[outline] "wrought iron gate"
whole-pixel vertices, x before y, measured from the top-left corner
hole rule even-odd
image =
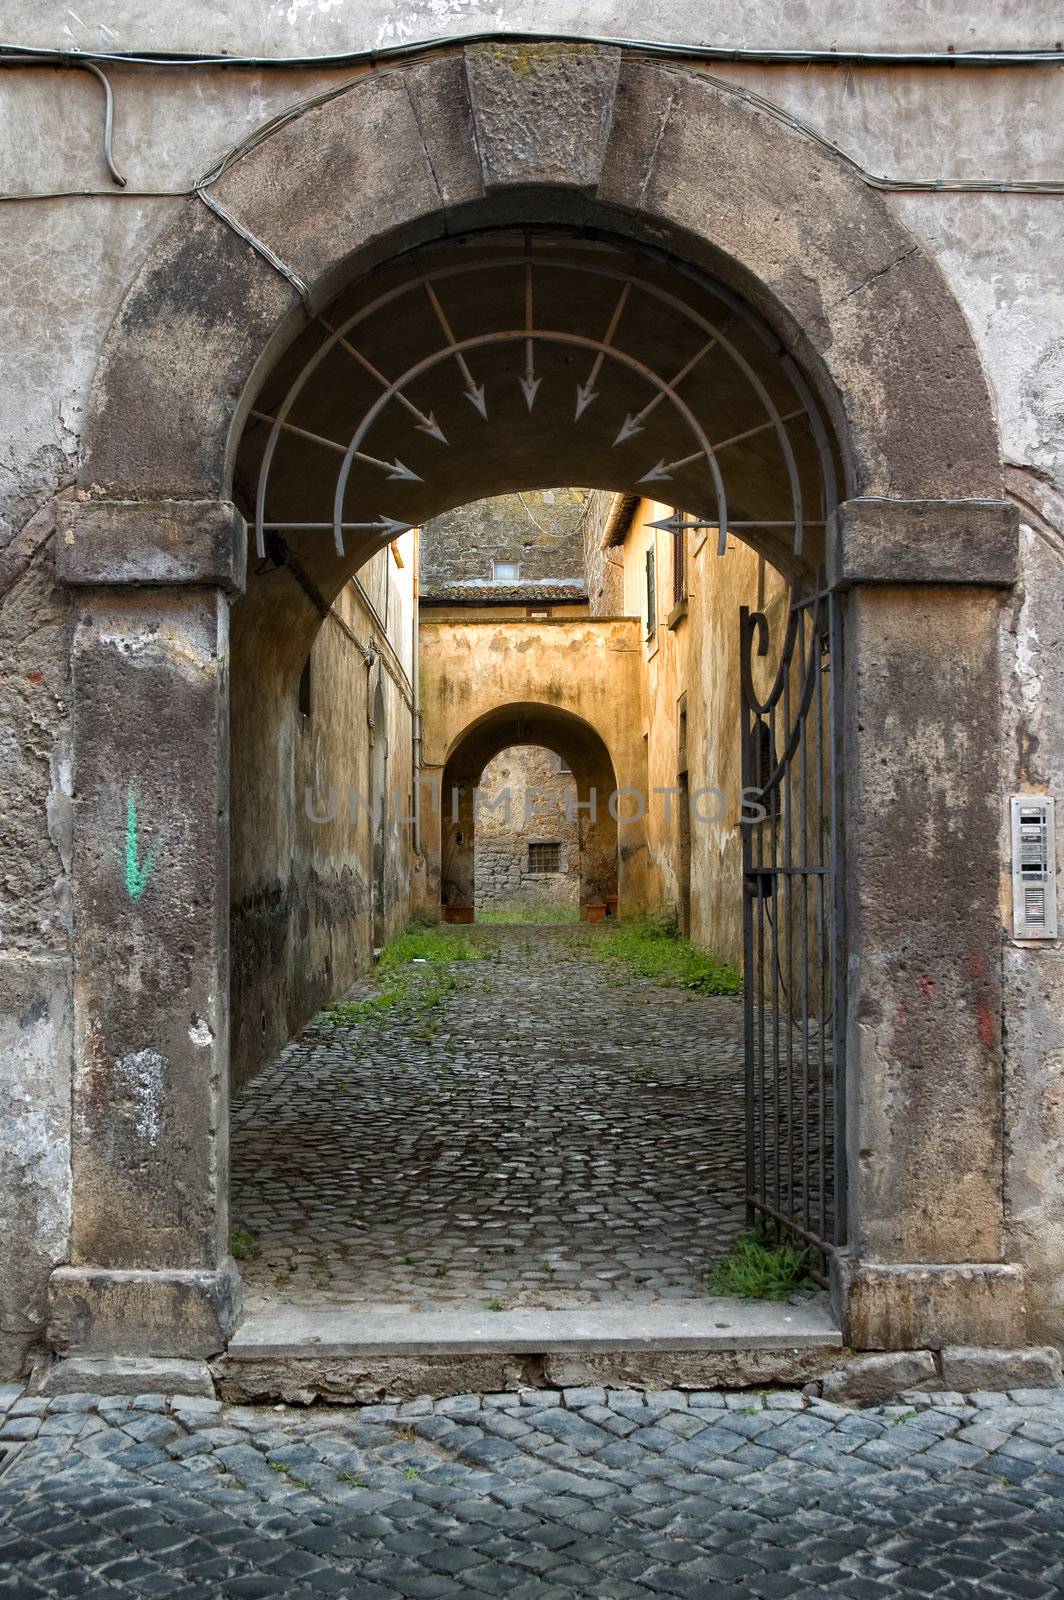
[[[746,1112],[746,1179],[748,1219],[791,1231],[822,1254],[844,1241],[844,967],[839,843],[840,781],[837,686],[841,676],[841,639],[836,603],[822,586],[811,592],[794,587],[776,648],[768,614],[743,608],[740,620],[742,723]]]

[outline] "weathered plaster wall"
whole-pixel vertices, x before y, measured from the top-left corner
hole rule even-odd
[[[376,750],[389,796],[384,815],[384,901],[378,928],[385,938],[399,929],[408,915],[413,843],[409,822],[412,784],[412,536],[402,539],[405,566],[398,570],[389,551],[380,553],[338,597],[311,645],[310,716],[301,713],[297,694],[306,646],[290,645],[320,618],[289,573],[274,574],[270,584],[284,583],[289,610],[275,598],[266,623],[254,584],[233,611],[231,869],[232,1076],[238,1084],[287,1040],[315,1010],[344,990],[369,960],[374,937],[372,809],[375,799],[371,770]],[[369,726],[379,683],[384,707],[384,726]]]
[[[17,1373],[28,1349],[41,1335],[45,1313],[43,1290],[52,1267],[67,1258],[70,1217],[71,984],[68,955],[71,800],[69,729],[71,625],[66,593],[54,585],[53,520],[47,507],[0,556],[0,809],[0,1130],[0,1374]]]
[[[741,971],[743,957],[741,809],[739,630],[740,606],[765,607],[774,641],[766,658],[755,666],[755,684],[764,689],[775,673],[788,591],[785,579],[739,539],[730,537],[724,556],[717,556],[715,535],[696,529],[686,535],[686,603],[673,609],[673,535],[650,524],[671,514],[669,506],[649,500],[639,503],[622,546],[610,553],[621,562],[624,613],[639,619],[648,772],[647,817],[647,903],[652,910],[680,914],[689,871],[689,929],[691,938]],[[646,554],[655,551],[656,624],[647,630]],[[685,759],[681,753],[681,711],[686,713]],[[594,496],[591,513],[610,496]],[[688,806],[689,835],[685,836],[682,816]],[[686,777],[686,798],[677,792]]]
[[[655,38],[700,42],[708,38],[727,47],[755,46],[802,49],[813,41],[860,48],[956,48],[1045,46],[1046,12],[1039,0],[1019,0],[1004,12],[988,0],[966,5],[959,0],[930,4],[901,0],[847,4],[842,0],[801,0],[781,11],[764,0],[739,8],[730,0],[697,7],[688,0],[665,0],[651,11],[639,0],[620,0],[599,14],[582,0],[529,0],[506,7],[505,25],[516,30],[594,31],[616,37]],[[202,0],[161,17],[146,0],[130,0],[107,11],[107,22],[58,4],[16,0],[7,8],[6,40],[23,44],[128,49],[210,50],[244,53],[291,50],[326,52],[462,33],[504,25],[498,6],[483,0],[418,0],[399,9],[385,0],[365,0],[354,13],[327,0],[294,5],[288,0],[256,0],[225,16]]]
[[[580,891],[580,853],[577,817],[572,805],[577,793],[571,772],[554,752],[536,746],[512,746],[495,757],[483,771],[480,786],[484,803],[476,822],[474,856],[475,908],[478,913],[485,910],[529,909],[536,906],[578,908]],[[529,870],[529,846],[534,840],[559,844],[559,869],[556,873]]]
[[[1021,945],[1005,939],[1005,998],[1006,1256],[1027,1263],[1032,1336],[1057,1343],[1064,1341],[1064,941]],[[1048,793],[1057,798],[1057,883],[1064,881],[1064,580],[1064,499],[1034,475],[1011,473],[1010,486],[1021,506],[1021,583],[1007,615],[1002,655],[1009,670],[1005,685],[1006,740],[1002,805],[1002,861],[1008,860],[1006,797],[1009,792]],[[1009,883],[1002,873],[1003,918],[1009,927]]]

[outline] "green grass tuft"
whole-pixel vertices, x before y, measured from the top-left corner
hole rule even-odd
[[[777,1244],[769,1230],[759,1229],[740,1236],[733,1244],[727,1256],[702,1274],[712,1293],[732,1297],[784,1301],[797,1291],[817,1289],[818,1285],[809,1275],[810,1251],[795,1240],[786,1238]]]
[[[379,1020],[393,1012],[406,1016],[420,1014],[433,1008],[458,987],[458,979],[450,969],[455,963],[478,959],[480,953],[461,933],[438,925],[414,924],[383,947],[378,964],[379,992],[363,1000],[338,1003],[322,1013],[323,1019],[341,1027]]]
[[[592,959],[624,965],[633,976],[646,978],[662,986],[682,987],[706,995],[738,994],[743,988],[740,974],[723,962],[679,936],[667,922],[654,920],[625,920],[604,927],[586,942],[587,953]]]
[[[511,902],[498,905],[476,913],[476,924],[491,926],[518,925],[568,925],[580,923],[579,908],[569,905],[529,904]]]
[[[442,925],[428,926],[416,924],[384,945],[379,961],[379,970],[390,971],[418,960],[434,964],[445,964],[478,958],[478,951],[460,931]]]

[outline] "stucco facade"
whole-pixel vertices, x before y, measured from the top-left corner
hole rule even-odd
[[[435,915],[441,905],[474,905],[475,791],[488,762],[515,744],[538,743],[565,760],[572,771],[580,852],[579,903],[604,906],[616,894],[621,914],[636,915],[646,907],[646,840],[644,811],[620,791],[646,792],[638,623],[635,618],[506,620],[482,610],[453,621],[436,620],[435,608],[421,613],[421,704],[424,734],[420,765],[427,801],[424,828],[426,910]]]
[[[0,227],[4,366],[0,464],[4,871],[0,979],[4,1019],[3,1362],[13,1372],[31,1346],[204,1354],[224,1343],[240,1293],[227,1242],[224,1091],[229,1069],[229,858],[240,905],[269,900],[279,964],[292,974],[280,887],[294,862],[302,886],[342,886],[344,850],[301,842],[265,798],[265,767],[234,769],[268,822],[269,860],[251,870],[230,796],[231,729],[248,710],[235,676],[245,640],[273,697],[260,723],[280,786],[317,769],[290,712],[299,672],[331,606],[363,643],[375,625],[343,586],[394,530],[367,532],[334,557],[328,537],[295,539],[300,599],[269,577],[274,558],[254,552],[245,600],[244,533],[263,444],[252,411],[281,405],[296,347],[323,308],[418,246],[446,246],[461,229],[547,227],[659,249],[749,303],[818,394],[838,445],[842,505],[818,550],[845,608],[851,1207],[848,1334],[853,1341],[1062,1338],[1064,1161],[1059,1128],[1064,966],[1060,945],[1010,940],[1005,800],[1015,788],[1060,794],[1064,754],[1062,506],[1061,200],[1064,77],[1057,66],[675,61],[609,45],[621,34],[687,42],[931,50],[1051,46],[1045,6],[810,8],[689,7],[518,7],[506,25],[608,36],[594,48],[444,47],[412,62],[114,68],[116,186],[105,166],[101,86],[91,74],[45,63],[5,70]],[[580,434],[546,378],[529,431],[517,436],[518,370],[484,357],[483,380],[505,423],[486,448],[461,431],[477,419],[458,393],[452,450],[435,475],[407,477],[353,522],[388,516],[412,525],[470,499],[564,480],[632,493],[648,462],[613,454],[613,430]],[[265,4],[223,14],[193,4],[162,20],[131,4],[108,14],[109,46],[296,56],[468,32],[485,21],[472,7],[293,7]],[[98,47],[95,27],[66,11],[15,4],[3,24],[10,41],[40,48]],[[339,948],[311,914],[305,1001],[312,1005],[366,949],[360,939]],[[622,676],[646,649],[630,622],[557,624],[557,639],[581,629]],[[610,729],[606,687],[589,708],[620,773],[641,773],[641,728]],[[284,521],[318,479],[308,464],[283,465]],[[410,421],[398,408],[378,441],[384,465],[407,452]],[[649,866],[642,836],[622,869],[641,903]],[[155,840],[169,890],[135,895]],[[455,735],[491,707],[473,700],[438,717]],[[707,491],[677,468],[677,500],[707,514]],[[340,746],[366,716],[357,700],[329,725]],[[385,716],[397,737],[405,714],[396,663]],[[133,828],[132,877],[116,869],[116,832]],[[279,1038],[294,1012],[268,1013],[262,1043]],[[326,680],[338,657],[316,644]],[[509,664],[514,641],[492,623]],[[254,959],[244,977],[254,1018]],[[443,771],[444,744],[422,762]]]
[[[652,526],[674,515],[673,507],[647,498],[625,507],[619,496],[594,495],[586,507],[585,526],[590,564],[617,574],[609,581],[623,592],[623,613],[638,620],[642,687],[632,714],[642,716],[647,750],[647,906],[676,920],[691,938],[740,971],[743,965],[741,808],[743,787],[738,732],[740,713],[739,608],[766,612],[774,647],[757,672],[760,683],[770,682],[777,666],[789,593],[784,577],[740,540],[729,537],[724,555],[718,554],[715,530],[694,528],[682,535],[681,576],[676,576],[677,544],[673,531]],[[648,591],[653,573],[652,615]],[[604,605],[607,589],[592,605]],[[615,532],[620,511],[624,532]]]

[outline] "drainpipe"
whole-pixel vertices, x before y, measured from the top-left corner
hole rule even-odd
[[[371,637],[369,645],[362,648],[362,656],[367,675],[366,700],[366,718],[369,729],[376,735],[374,715],[373,670],[379,658],[379,652],[376,640]]]
[[[421,796],[419,783],[423,740],[420,700],[420,684],[419,663],[420,653],[419,630],[419,570],[420,528],[413,528],[412,592],[412,709],[413,845],[415,856],[421,857],[421,824],[420,820]]]

